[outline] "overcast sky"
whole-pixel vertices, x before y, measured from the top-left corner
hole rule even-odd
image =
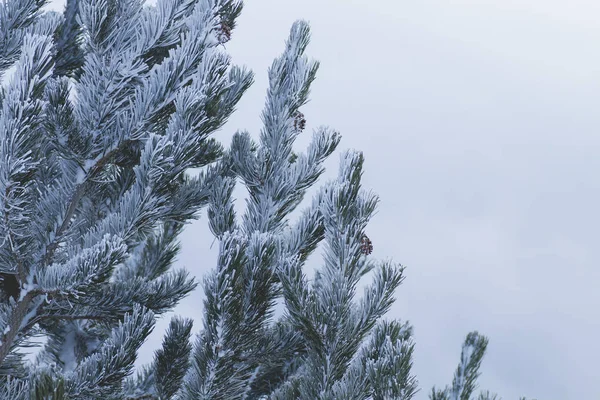
[[[416,399],[425,399],[432,385],[450,384],[465,334],[476,329],[491,339],[482,367],[481,388],[497,392],[506,400],[526,396],[545,400],[598,399],[599,368],[600,247],[598,243],[600,191],[600,51],[600,3],[596,0],[507,0],[483,1],[430,0],[408,1],[385,0],[252,0],[247,3],[228,48],[237,64],[248,65],[256,74],[256,82],[240,103],[237,112],[218,137],[228,144],[234,130],[248,129],[257,137],[267,84],[266,69],[281,50],[294,19],[309,19],[314,36],[308,54],[322,62],[309,104],[304,109],[309,129],[326,123],[344,135],[339,149],[358,148],[366,155],[364,185],[380,194],[381,205],[367,232],[374,243],[374,256],[393,259],[409,267],[390,317],[411,320],[416,332],[415,371],[423,389]],[[214,266],[216,251],[204,217],[184,231],[178,266],[184,266],[200,277]],[[201,328],[202,293],[201,289],[182,302],[176,313],[196,319],[195,332]],[[141,353],[141,361],[149,361],[169,321],[163,319]],[[337,154],[328,164],[328,178],[337,172]],[[310,133],[298,143],[307,144]]]

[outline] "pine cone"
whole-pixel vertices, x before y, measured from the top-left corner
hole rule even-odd
[[[217,35],[217,39],[221,45],[227,42],[231,39],[231,29],[225,22],[221,22],[220,28],[218,30]]]
[[[363,235],[361,239],[361,244],[360,249],[361,247],[361,252],[366,255],[370,255],[371,254],[373,250],[373,246],[371,241],[368,237],[367,235]]]
[[[297,112],[294,115],[294,129],[296,132],[300,132],[305,129],[306,123],[306,119],[304,118],[304,114],[299,111],[295,111]]]

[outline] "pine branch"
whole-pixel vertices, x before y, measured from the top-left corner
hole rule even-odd
[[[54,47],[53,51],[55,60],[54,77],[65,76],[78,78],[81,72],[81,68],[84,62],[84,55],[83,50],[80,45],[82,29],[77,22],[77,16],[79,5],[79,0],[67,0],[65,5],[64,18],[62,23],[54,34]]]
[[[480,374],[479,369],[488,344],[488,339],[475,331],[469,333],[465,340],[461,354],[461,360],[454,377],[451,392],[451,398],[455,400],[469,400],[476,387],[476,381]]]
[[[42,262],[43,266],[49,265],[52,261],[53,256],[67,230],[72,222],[73,217],[82,198],[86,195],[94,180],[102,171],[104,167],[116,158],[133,142],[125,140],[120,146],[112,150],[100,159],[86,172],[86,176],[82,183],[78,184],[68,203],[68,206],[63,221],[55,234],[55,239],[47,246],[46,253]]]
[[[46,4],[46,0],[8,0],[3,2],[0,11],[0,76],[19,58],[26,28],[30,26],[36,19],[39,15],[42,7]]]
[[[447,387],[443,390],[433,388],[429,398],[432,400],[470,400],[473,393],[477,385],[476,381],[480,374],[479,369],[488,344],[488,339],[476,331],[468,333],[462,348],[460,362],[455,372],[453,381],[451,387]],[[490,396],[489,391],[486,395]],[[482,392],[481,396],[485,395]]]
[[[10,251],[17,261],[17,279],[20,285],[25,284],[31,268],[22,262],[23,255],[16,243],[20,240],[23,246],[28,245],[25,231],[31,210],[27,203],[32,184],[28,179],[35,170],[39,161],[34,158],[39,149],[35,144],[36,135],[29,135],[28,129],[33,129],[39,124],[40,118],[37,114],[42,106],[39,101],[51,68],[50,39],[46,36],[27,34],[23,41],[23,51],[17,65],[19,71],[9,86],[10,102],[2,103],[2,127],[0,138],[3,144],[0,148],[0,157],[2,164],[0,171],[0,189],[4,192],[2,208],[5,233],[9,239]],[[0,345],[0,366],[9,353],[14,341],[17,337],[23,324],[30,318],[29,313],[38,306],[32,303],[37,294],[34,290],[22,293],[7,322],[8,332],[4,331]]]
[[[195,345],[191,371],[186,378],[183,398],[227,399],[252,397],[265,388],[268,370],[282,379],[281,370],[286,362],[270,355],[275,351],[287,354],[290,349],[299,347],[298,341],[290,337],[288,342],[270,343],[267,324],[280,291],[275,270],[281,262],[304,251],[306,256],[316,245],[319,239],[318,227],[301,225],[295,246],[289,246],[281,239],[294,235],[297,231],[289,231],[284,218],[298,205],[307,189],[322,172],[321,164],[337,145],[339,137],[321,131],[309,151],[310,166],[303,163],[293,164],[288,161],[291,146],[299,133],[295,127],[294,112],[307,101],[308,87],[313,79],[317,64],[302,57],[308,30],[303,23],[296,23],[292,28],[284,54],[275,61],[270,72],[270,86],[263,115],[264,127],[259,148],[255,155],[252,142],[247,134],[236,134],[222,165],[231,163],[235,173],[241,176],[252,195],[240,225],[236,220],[231,197],[235,181],[230,177],[218,178],[210,196],[209,219],[211,231],[221,242],[218,270],[204,284],[206,294],[204,328]],[[267,359],[272,360],[270,365],[265,364]],[[316,222],[311,218],[306,224]]]
[[[123,322],[111,332],[109,338],[103,343],[98,352],[82,361],[76,370],[66,375],[66,393],[75,398],[98,398],[102,396],[117,394],[123,380],[130,372],[135,360],[136,351],[153,329],[154,321],[152,313],[141,307],[135,307],[132,313],[127,315]]]
[[[154,367],[156,378],[156,387],[159,398],[170,399],[178,390],[190,363],[189,356],[192,350],[192,346],[189,341],[192,327],[192,321],[175,318],[173,318],[163,342],[162,349],[156,352],[155,356]]]
[[[29,291],[16,304],[11,313],[6,327],[2,327],[4,330],[0,337],[0,366],[9,353],[12,345],[16,338],[21,332],[21,327],[28,322],[27,318],[32,312],[32,307],[35,311],[36,304],[32,304],[33,300],[38,294],[34,291]]]

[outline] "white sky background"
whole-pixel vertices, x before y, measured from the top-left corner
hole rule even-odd
[[[385,0],[249,0],[227,47],[236,63],[248,65],[256,74],[256,81],[218,137],[228,144],[233,131],[246,128],[257,137],[267,84],[266,71],[273,58],[280,53],[293,20],[300,18],[310,20],[314,37],[307,53],[322,62],[310,103],[303,109],[308,121],[307,133],[299,142],[306,145],[312,128],[326,123],[344,135],[339,149],[358,148],[366,154],[364,185],[380,194],[381,205],[367,232],[374,242],[374,257],[391,258],[408,266],[407,277],[389,317],[409,319],[415,328],[415,372],[422,388],[416,399],[425,399],[432,386],[450,384],[465,334],[475,329],[491,338],[482,369],[479,387],[499,393],[506,400],[524,396],[547,400],[589,399],[598,397],[599,360],[600,250],[598,242],[600,187],[600,114],[597,109],[600,102],[599,3],[595,0],[497,0],[493,1],[421,0],[417,2]],[[183,249],[177,263],[200,277],[215,265],[217,244],[210,250],[212,240],[204,216],[183,233]],[[201,329],[202,290],[198,290],[178,306],[177,314],[195,318],[195,333]],[[141,352],[141,362],[149,362],[169,321],[165,317]],[[327,178],[337,173],[337,154],[328,164]]]

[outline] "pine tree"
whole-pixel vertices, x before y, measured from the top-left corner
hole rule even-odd
[[[0,307],[0,399],[121,399],[138,350],[153,328],[155,318],[172,308],[197,285],[186,271],[171,268],[178,250],[177,235],[209,200],[212,187],[223,172],[213,164],[220,157],[223,147],[209,136],[224,124],[253,78],[247,70],[233,66],[221,46],[224,26],[231,32],[242,5],[234,0],[159,0],[156,7],[147,7],[142,0],[68,0],[64,14],[43,11],[44,0],[7,0],[0,5],[0,74],[14,67],[14,75],[7,78],[0,93],[0,273],[4,295]],[[178,388],[178,381],[169,379],[187,369],[187,362],[169,364],[173,354],[184,360],[192,322],[174,318],[146,382],[160,398],[170,398]],[[31,365],[24,358],[24,348],[42,337],[47,341]],[[189,168],[203,168],[203,173],[194,178],[184,174]]]
[[[204,328],[194,344],[190,369],[179,399],[410,399],[416,391],[416,381],[411,372],[413,346],[410,325],[394,321],[379,321],[392,304],[394,292],[403,279],[403,267],[389,262],[378,263],[369,259],[364,248],[364,231],[377,203],[377,196],[360,188],[363,158],[359,152],[343,153],[338,179],[324,185],[295,222],[290,217],[323,171],[323,163],[339,144],[339,134],[324,127],[317,128],[305,153],[293,152],[294,143],[307,121],[299,110],[306,102],[318,65],[304,56],[309,39],[308,24],[298,21],[293,26],[283,54],[275,60],[269,71],[269,86],[259,142],[255,143],[246,132],[236,134],[224,162],[231,165],[235,176],[223,178],[212,190],[208,212],[211,230],[221,244],[216,271],[205,280]],[[310,285],[301,268],[320,243],[324,246],[323,265]],[[237,176],[249,192],[245,213],[239,219],[235,214],[231,196]],[[374,281],[359,301],[354,300],[358,282],[371,271],[375,271]],[[275,304],[282,298],[286,309],[282,318],[274,319]]]
[[[414,346],[409,323],[383,319],[404,276],[402,265],[372,259],[373,244],[364,232],[379,200],[361,187],[363,155],[355,150],[342,153],[338,177],[319,188],[307,207],[291,218],[323,172],[324,161],[338,148],[340,134],[325,127],[316,128],[307,151],[296,152],[293,145],[308,123],[302,111],[319,65],[304,55],[310,36],[306,22],[294,23],[284,51],[269,69],[269,86],[258,143],[246,132],[236,133],[228,150],[209,136],[225,123],[252,80],[251,72],[232,65],[222,45],[229,40],[243,5],[238,0],[158,0],[157,6],[145,6],[143,0],[68,0],[63,14],[42,11],[43,0],[7,0],[0,5],[0,76],[13,69],[0,91],[0,400],[51,399],[178,399],[354,399],[359,400],[412,399],[418,384],[411,371]],[[152,362],[133,374],[136,353],[153,328],[155,319],[171,309],[198,285],[185,270],[173,270],[180,232],[207,205],[208,224],[220,246],[216,269],[204,281],[205,294],[203,328],[192,342],[193,321],[174,317]],[[452,387],[432,392],[431,399],[471,399],[487,340],[473,332],[467,338]],[[240,218],[234,212],[232,193],[238,180],[248,189],[247,208]],[[320,245],[323,257],[313,279],[308,279],[303,268]],[[24,350],[42,338],[46,340],[34,361],[26,362]],[[355,292],[371,277],[362,297]],[[193,168],[202,171],[194,178],[186,172]],[[486,391],[478,400],[496,399]]]

